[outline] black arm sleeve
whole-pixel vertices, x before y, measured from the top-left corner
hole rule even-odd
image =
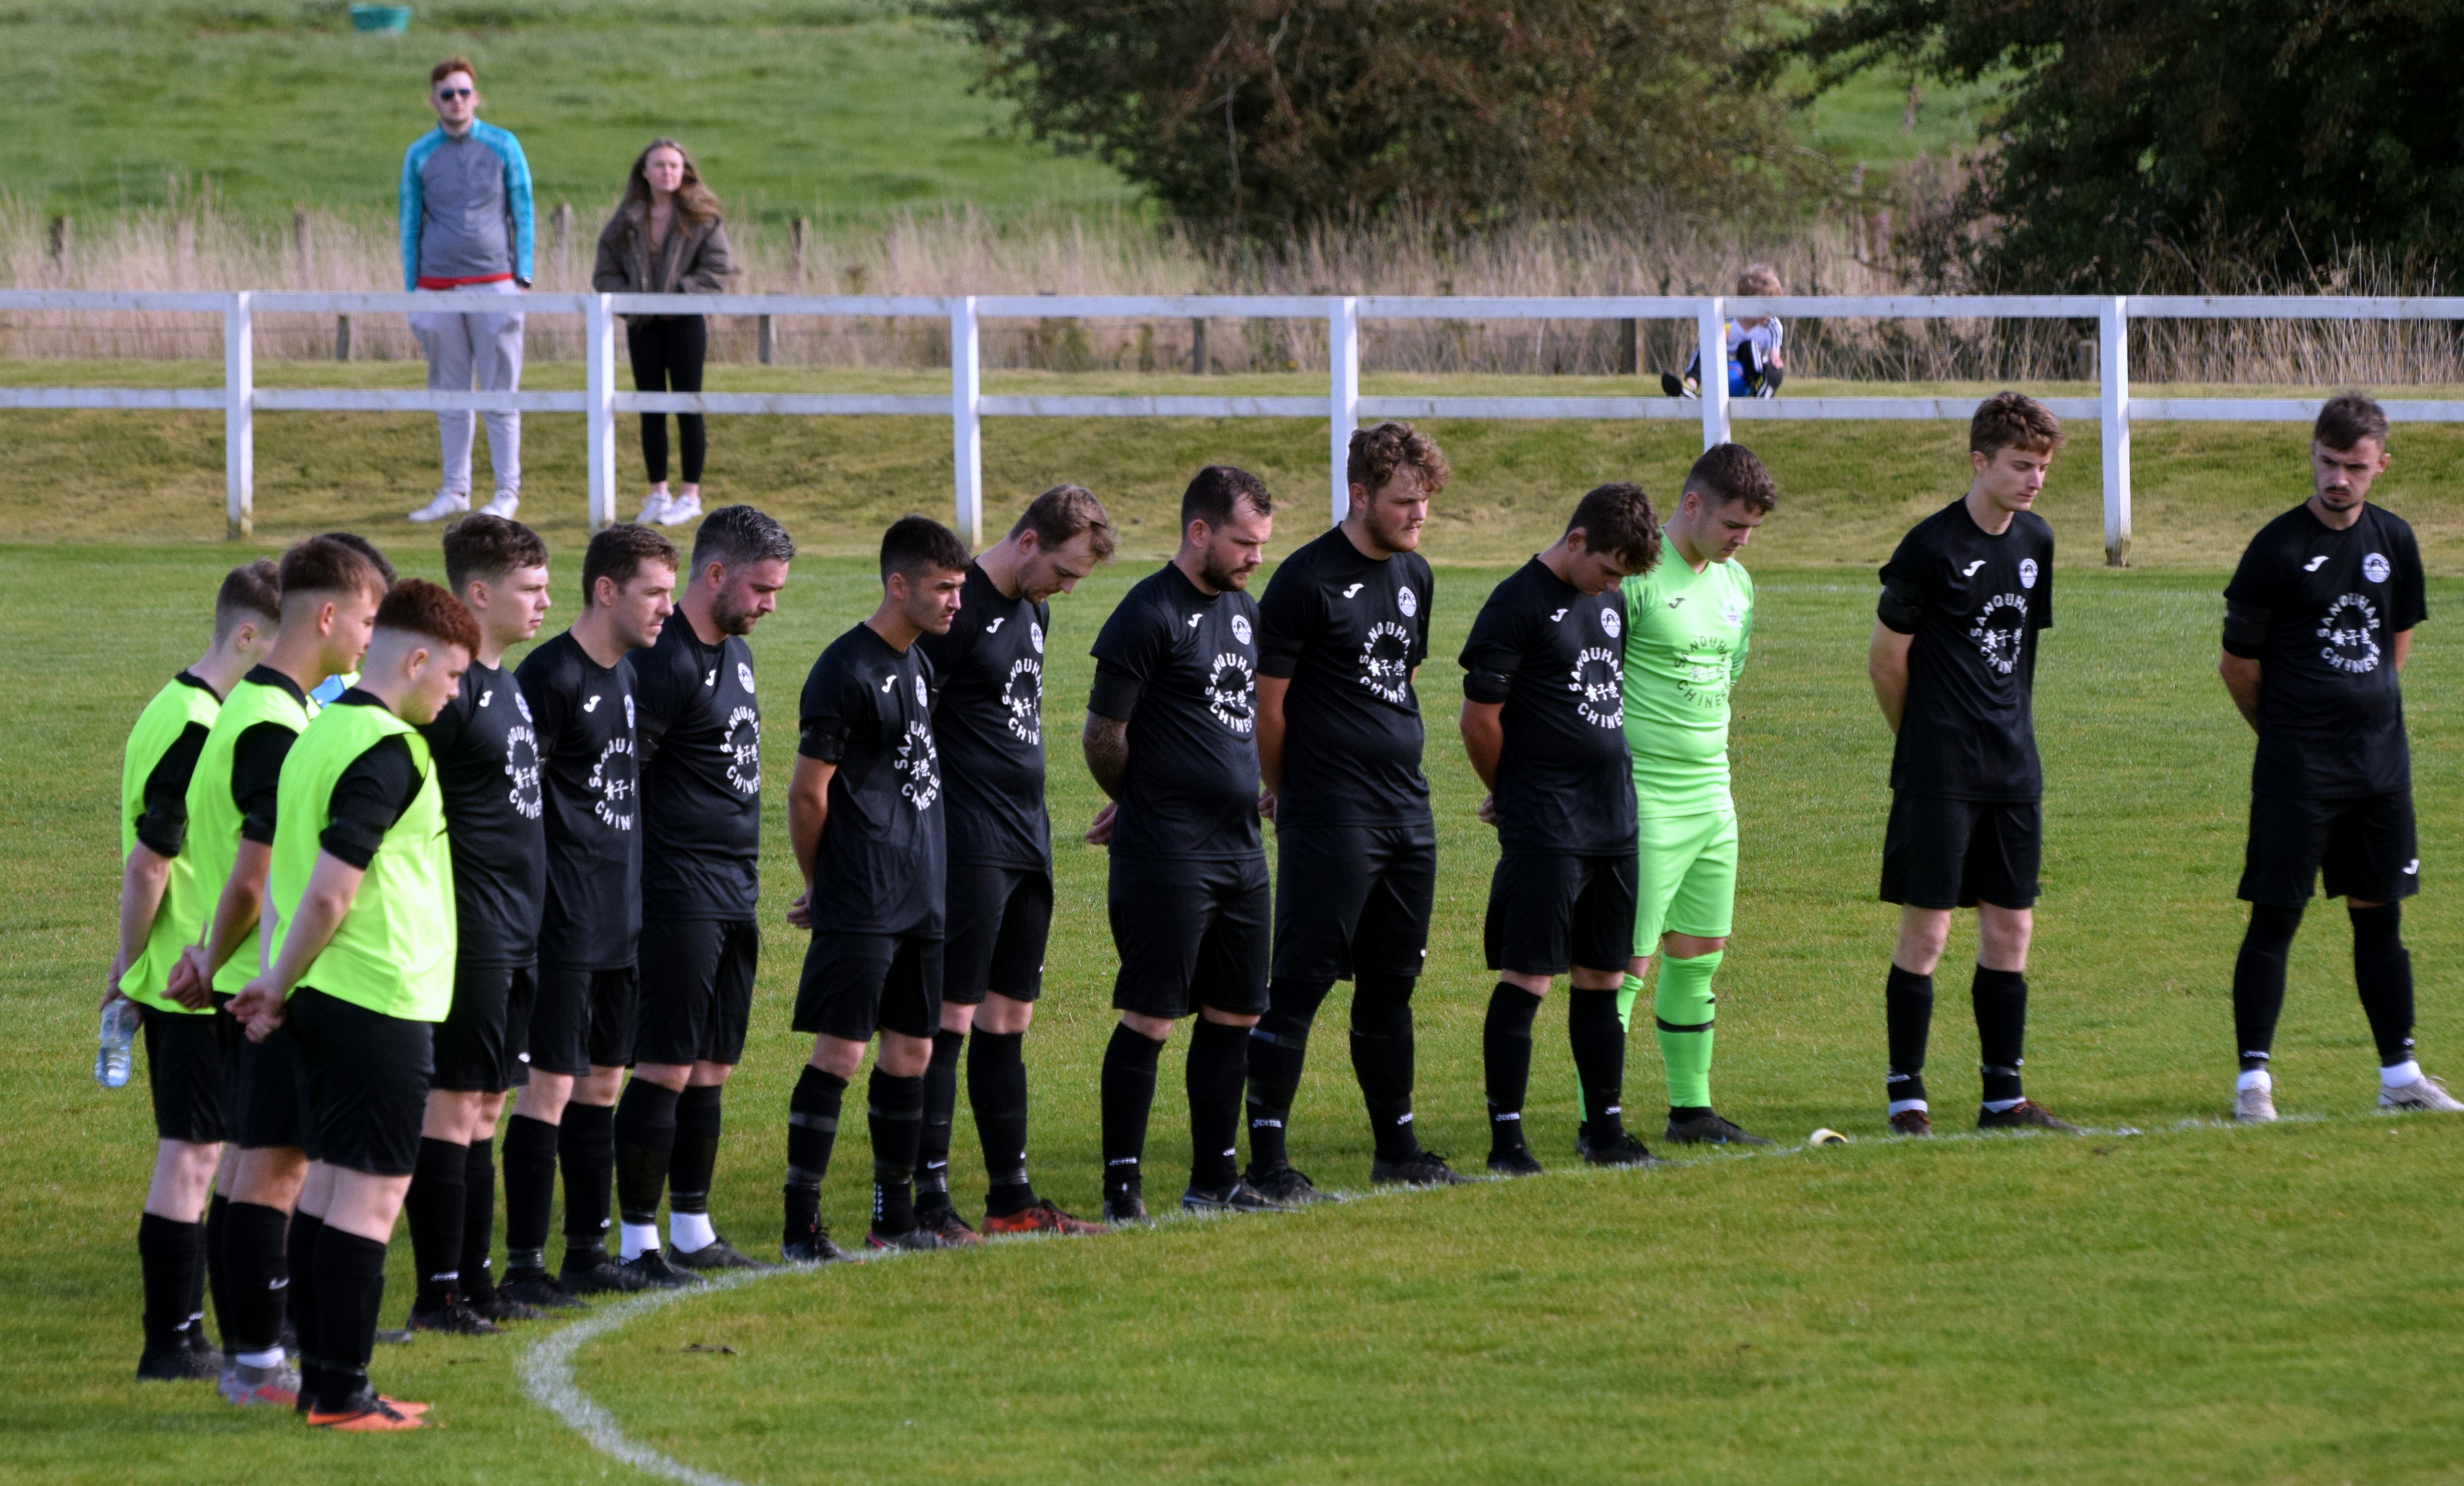
[[[1877,618],[1886,627],[1899,634],[1914,634],[1921,623],[1925,596],[1915,585],[1899,579],[1885,579],[1877,610]]]
[[[2239,658],[2255,660],[2261,657],[2272,612],[2268,607],[2228,600],[2222,638],[2223,649]]]
[[[874,705],[869,687],[853,675],[833,667],[817,667],[806,683],[800,704],[800,737],[798,751],[802,756],[835,765],[844,758],[848,740],[860,723],[871,718]]]
[[[270,848],[274,841],[276,823],[279,776],[283,762],[298,734],[278,723],[265,722],[254,725],[242,733],[234,748],[231,782],[233,801],[242,814],[242,839]]]
[[[134,829],[138,841],[160,857],[175,858],[184,847],[187,818],[186,795],[209,731],[206,725],[191,721],[157,762],[149,774],[143,792],[143,810]]]
[[[1507,700],[1524,656],[1522,616],[1507,617],[1493,609],[1484,608],[1458,661],[1466,672],[1463,689],[1467,700],[1484,705],[1500,705]]]
[[[1091,651],[1098,665],[1089,706],[1091,712],[1115,721],[1131,720],[1144,689],[1168,661],[1175,637],[1170,621],[1150,605],[1123,605],[1108,618]]]
[[[2427,618],[2425,575],[2415,537],[2409,530],[2405,534],[2397,557],[2396,592],[2388,628],[2395,633],[2409,632]]]
[[[319,839],[325,852],[363,871],[366,869],[387,834],[414,798],[423,781],[406,740],[398,735],[381,739],[345,768],[338,779],[329,801],[329,823]]]

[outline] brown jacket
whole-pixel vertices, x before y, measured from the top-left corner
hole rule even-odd
[[[600,234],[592,278],[593,291],[604,293],[721,293],[736,271],[723,221],[715,218],[696,227],[679,215],[671,219],[666,238],[654,251],[650,244],[646,204],[621,207]]]

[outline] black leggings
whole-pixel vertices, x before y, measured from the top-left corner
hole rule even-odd
[[[626,338],[637,392],[701,392],[707,345],[707,320],[701,316],[628,318]],[[700,484],[706,448],[705,419],[699,414],[678,413],[676,417],[680,438],[683,484]],[[641,414],[641,441],[649,482],[656,485],[668,479],[668,449],[665,414]]]

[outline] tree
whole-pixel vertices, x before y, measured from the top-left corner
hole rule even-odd
[[[1255,237],[1405,209],[1453,229],[1472,229],[1515,216],[1596,217],[1651,208],[1749,213],[1776,203],[1811,164],[1790,139],[1785,110],[1730,79],[1763,8],[1744,0],[943,0],[942,11],[965,25],[991,55],[987,87],[1013,101],[1035,138],[1104,158],[1183,219]]]
[[[2464,247],[2464,0],[1849,0],[1789,50],[1816,62],[1826,81],[1889,57],[1964,82],[2005,77],[1998,134],[1958,212],[1975,231],[1963,241],[1934,244],[1943,267],[1964,267],[1978,284],[2121,291],[2145,287],[2226,288],[2302,276],[2359,249],[2423,269]]]

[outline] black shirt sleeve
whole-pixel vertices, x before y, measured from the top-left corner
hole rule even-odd
[[[836,766],[845,757],[847,744],[863,724],[873,719],[873,708],[869,688],[851,673],[833,667],[818,667],[807,683],[800,708],[800,755]]]
[[[2286,573],[2274,545],[2263,537],[2247,547],[2225,592],[2227,603],[2222,648],[2240,659],[2260,660],[2274,611],[2279,604]]]
[[[659,646],[632,654],[637,767],[648,763],[658,752],[666,733],[702,678],[683,646]],[[668,623],[685,623],[681,615],[674,615]]]
[[[1259,674],[1265,677],[1289,678],[1295,674],[1300,655],[1309,636],[1320,629],[1324,622],[1323,588],[1296,564],[1287,563],[1268,585],[1259,606],[1260,619],[1257,643]]]
[[[380,739],[342,771],[330,797],[329,824],[319,840],[323,850],[356,868],[365,870],[390,829],[413,801],[423,782],[406,739],[397,735]]]
[[[1143,693],[1168,660],[1174,639],[1163,612],[1149,603],[1116,608],[1100,632],[1092,652],[1097,664],[1089,710],[1095,714],[1115,721],[1131,720]]]
[[[143,793],[143,810],[134,829],[138,841],[160,857],[175,858],[184,847],[187,817],[185,797],[209,729],[204,724],[191,721],[164,754],[149,774]]]
[[[243,732],[234,748],[231,780],[233,801],[243,815],[241,833],[243,840],[271,847],[276,825],[278,788],[281,767],[298,734],[277,722],[261,722]]]
[[[2408,528],[2401,535],[2396,561],[2396,590],[2388,625],[2389,632],[2399,634],[2414,628],[2427,618],[2425,575],[2414,534]]]
[[[1459,660],[1466,673],[1463,689],[1467,700],[1485,705],[1498,705],[1507,701],[1528,646],[1529,611],[1521,606],[1493,605],[1484,608]]]

